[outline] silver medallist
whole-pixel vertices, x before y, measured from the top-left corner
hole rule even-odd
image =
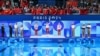
[[[84,39],[86,32],[85,34],[86,27],[84,23],[81,28],[82,32],[82,36]]]
[[[73,24],[71,25],[72,33],[72,37],[75,37],[75,25]]]
[[[20,36],[23,37],[23,29],[24,31],[23,25],[21,25],[20,30]]]
[[[61,35],[61,30],[62,26],[59,22],[57,26],[58,35]]]
[[[19,36],[18,35],[18,27],[17,22],[14,26],[15,37]]]
[[[91,32],[91,26],[88,22],[87,27],[87,37],[90,38]]]

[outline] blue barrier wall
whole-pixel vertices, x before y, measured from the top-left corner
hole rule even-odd
[[[42,4],[51,5],[55,5],[55,0],[44,0],[46,1],[42,0],[39,0],[39,3],[37,4]]]
[[[41,21],[46,20],[87,20],[85,21],[90,20],[94,20],[92,21],[96,20],[100,20],[100,15],[61,15],[63,16],[57,15],[45,15],[47,16],[41,15],[5,15],[7,16],[3,15],[0,15],[0,21],[18,21],[29,20],[33,20],[31,21],[36,20],[43,20]]]

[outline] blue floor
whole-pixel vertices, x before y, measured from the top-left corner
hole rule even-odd
[[[73,44],[65,43],[67,42],[63,43],[65,42],[61,43],[51,43],[45,42],[47,43],[41,43],[27,42],[23,42],[23,40],[18,41],[13,39],[11,39],[15,41],[9,42],[9,40],[0,41],[0,56],[100,56],[100,46],[99,48],[96,42],[95,44],[96,46],[95,47],[85,46],[80,45],[74,46]],[[37,54],[39,55],[36,55]]]
[[[45,56],[46,54],[47,51],[48,52],[50,53],[47,53],[49,56],[56,56],[57,52],[59,53],[59,51],[62,55],[63,56],[86,56],[84,55],[89,56],[100,56],[100,48],[90,48],[90,50],[87,49],[89,48],[83,47],[66,47],[65,51],[64,48],[62,48],[59,50],[58,51],[59,47],[37,47],[38,53],[37,51],[38,55],[39,56]],[[15,56],[17,53],[17,56],[30,56],[31,53],[32,52],[36,50],[31,48],[33,47],[29,47],[25,48],[27,47],[23,48],[13,47],[9,47],[7,48],[6,49],[6,50],[2,52],[0,52],[0,56]],[[33,54],[31,56],[35,56]]]

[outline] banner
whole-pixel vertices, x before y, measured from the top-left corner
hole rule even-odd
[[[34,20],[40,21],[47,20],[100,20],[100,15],[5,15],[7,16],[3,15],[0,15],[0,21],[18,21],[29,20],[33,21]]]

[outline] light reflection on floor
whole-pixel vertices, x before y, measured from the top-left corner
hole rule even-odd
[[[71,45],[70,47],[67,43],[59,43],[61,44],[55,43],[24,43],[23,41],[21,42],[14,41],[14,44],[13,41],[11,45],[11,42],[10,44],[8,40],[8,42],[2,41],[2,44],[0,41],[1,46],[0,44],[0,56],[36,56],[34,55],[39,56],[47,56],[45,55],[50,56],[100,56],[100,48],[98,47],[94,47],[80,46],[75,46]],[[38,55],[35,54],[39,53],[38,54]],[[61,54],[58,54],[59,53]]]
[[[100,48],[93,48],[81,47],[83,46],[79,47],[62,47],[64,46],[60,47],[48,47],[50,46],[46,47],[33,47],[32,44],[28,43],[29,44],[24,44],[24,46],[20,45],[22,46],[14,46],[6,47],[6,48],[3,53],[3,50],[1,53],[0,51],[0,56],[15,56],[17,53],[18,56],[31,56],[29,54],[33,52],[34,51],[39,51],[40,55],[39,53],[39,56],[45,56],[47,51],[48,53],[48,55],[51,56],[55,56],[55,53],[60,52],[65,56],[67,55],[68,56],[100,56]],[[23,55],[21,55],[21,54],[22,54]]]

